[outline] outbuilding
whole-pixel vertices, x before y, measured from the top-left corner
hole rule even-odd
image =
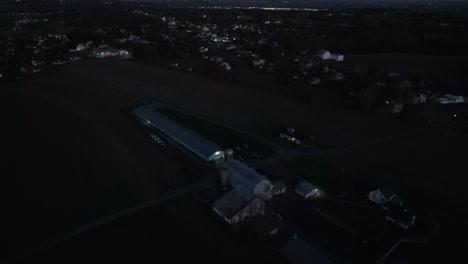
[[[310,183],[306,181],[301,181],[296,185],[295,190],[295,192],[301,196],[305,198],[308,198],[316,195],[318,190],[317,187]]]
[[[339,62],[344,61],[344,55],[338,54],[332,54],[331,57],[331,59]]]
[[[369,200],[377,204],[382,205],[388,202],[397,195],[396,194],[394,190],[390,185],[387,185],[383,187],[370,192],[369,192],[368,196]]]
[[[327,60],[331,59],[331,53],[329,51],[325,50],[320,50],[317,52],[317,56],[321,58],[323,60]]]

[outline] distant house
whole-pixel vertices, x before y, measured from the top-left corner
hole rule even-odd
[[[339,62],[344,61],[344,55],[338,54],[332,54],[331,57],[331,59]]]
[[[382,205],[390,201],[396,194],[392,187],[390,186],[386,186],[382,188],[380,188],[370,192],[368,195],[369,200],[377,204]]]
[[[314,139],[313,137],[309,136],[308,137],[302,134],[298,133],[295,129],[291,127],[287,127],[279,133],[281,139],[285,139],[291,142],[292,143],[299,145],[303,145],[308,143],[309,141]]]
[[[462,96],[458,96],[449,94],[445,94],[444,97],[451,101],[451,103],[464,103],[465,101],[464,97]]]
[[[423,93],[422,93],[418,95],[413,98],[413,103],[415,104],[417,104],[421,103],[422,104],[427,102],[427,95]]]
[[[314,78],[310,81],[310,84],[315,86],[316,85],[320,85],[321,83],[321,82],[320,78],[316,77]]]
[[[317,56],[321,58],[323,60],[327,60],[331,59],[331,53],[329,51],[325,50],[320,50],[317,52]]]
[[[212,209],[219,215],[229,224],[234,224],[242,221],[249,217],[254,216],[258,214],[263,214],[264,204],[262,200],[258,198],[249,190],[240,185],[238,185],[214,203]]]
[[[317,187],[310,183],[306,181],[301,181],[296,185],[295,190],[295,192],[301,196],[305,198],[308,198],[316,195],[318,190]]]
[[[303,240],[296,237],[298,236],[293,236],[288,240],[284,246],[280,248],[279,252],[290,262],[288,263],[297,264],[309,264],[313,263],[320,264],[330,264],[334,263],[333,261],[319,251],[312,247],[307,243]]]
[[[436,103],[443,104],[448,104],[452,103],[451,100],[445,97],[438,97],[435,99]]]
[[[263,67],[261,66],[265,65],[266,61],[263,59],[259,59],[257,60],[253,60],[253,64],[254,66]]]
[[[81,51],[86,49],[86,44],[78,44],[76,48],[77,51]]]
[[[394,191],[390,186],[386,186],[386,187],[378,189],[369,193],[369,199],[375,203],[381,205],[383,209],[388,210],[385,216],[386,220],[397,223],[400,227],[406,230],[407,229],[414,224],[416,217],[414,213],[408,209],[403,205],[403,201]]]
[[[131,58],[131,54],[127,51],[122,49],[121,50],[111,47],[107,47],[109,48],[100,48],[93,50],[93,56],[97,58],[109,58],[116,57],[123,59],[127,59]]]
[[[398,78],[400,77],[400,73],[396,72],[391,72],[387,73],[387,76],[390,78]]]
[[[230,42],[229,38],[224,36],[214,36],[216,37],[212,37],[213,42],[218,43],[226,43]]]
[[[416,219],[416,215],[410,210],[407,209],[402,206],[397,206],[393,205],[391,206],[390,206],[388,211],[386,215],[386,220],[397,223],[400,227],[406,230],[413,225]]]

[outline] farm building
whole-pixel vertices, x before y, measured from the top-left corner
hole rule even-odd
[[[263,214],[264,203],[263,200],[272,198],[272,184],[262,175],[238,160],[230,159],[223,166],[220,170],[221,182],[224,188],[229,181],[229,185],[233,187],[233,189],[216,201],[213,205],[213,210],[224,219],[227,223],[232,224],[242,221],[249,217],[254,216],[259,213]]]
[[[331,57],[331,59],[339,62],[342,61],[344,61],[344,55],[338,54],[332,54]]]
[[[157,105],[153,104],[151,105],[135,107],[133,111],[138,117],[151,126],[162,132],[183,146],[191,151],[199,157],[209,162],[217,163],[218,162],[222,162],[224,158],[224,152],[221,147],[220,147],[196,133],[190,130],[185,127],[162,114],[157,109]]]
[[[324,60],[326,60],[331,59],[331,53],[329,51],[325,50],[320,50],[317,52],[317,56]]]
[[[435,99],[436,103],[443,104],[450,104],[451,102],[448,98],[444,97],[439,97]]]
[[[464,96],[458,96],[449,94],[445,94],[444,97],[451,101],[451,103],[464,103],[465,101],[463,97]]]
[[[264,206],[263,201],[255,196],[251,191],[247,189],[240,185],[236,185],[233,189],[223,196],[213,204],[213,210],[225,220],[228,224],[234,224],[240,222],[249,217],[254,216],[258,214],[263,214]]]
[[[368,195],[369,200],[377,204],[381,205],[386,203],[390,201],[394,196],[395,198],[396,194],[392,187],[388,186],[384,186],[383,188],[380,188],[370,192]]]
[[[252,168],[248,166],[244,163],[234,159],[231,159],[222,166],[228,170],[230,184],[234,187],[235,186],[240,185],[251,191],[255,195],[263,199],[268,199],[272,197],[271,191],[272,185],[270,181],[264,176],[258,173]]]
[[[295,190],[296,193],[305,198],[308,198],[316,195],[318,190],[314,185],[306,181],[301,181],[296,185]]]

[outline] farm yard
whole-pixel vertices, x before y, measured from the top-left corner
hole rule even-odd
[[[306,133],[320,138],[324,151],[387,138],[426,126],[427,120],[419,118],[391,116],[364,113],[319,101],[306,105],[284,97],[253,90],[210,80],[191,74],[171,71],[127,61],[102,61],[88,60],[62,66],[51,78],[30,80],[5,85],[2,114],[13,125],[21,124],[21,120],[35,120],[34,126],[14,126],[22,132],[7,131],[4,138],[15,137],[18,142],[38,144],[25,160],[33,161],[35,156],[56,161],[64,167],[49,174],[52,178],[42,183],[36,176],[38,172],[47,173],[41,166],[19,169],[15,178],[24,181],[9,186],[8,194],[12,197],[23,192],[46,190],[50,200],[63,199],[46,217],[53,217],[56,211],[73,204],[80,199],[91,201],[104,199],[110,204],[94,205],[86,209],[103,213],[121,209],[165,191],[165,182],[171,182],[170,188],[190,182],[212,172],[169,145],[163,146],[156,143],[130,112],[132,107],[156,100],[169,106],[163,113],[211,139],[223,147],[242,148],[245,144],[256,153],[263,152],[265,157],[272,154],[272,149],[252,141],[243,135],[206,122],[204,118],[244,131],[277,140],[276,129],[285,124],[298,128]],[[438,127],[420,134],[400,137],[361,148],[335,152],[331,155],[305,157],[280,162],[292,172],[333,193],[352,185],[356,194],[363,195],[374,182],[390,182],[401,188],[402,195],[414,204],[431,211],[437,216],[447,215],[447,218],[440,218],[446,229],[441,229],[440,242],[447,238],[446,234],[456,231],[446,224],[453,220],[458,223],[464,207],[463,192],[459,171],[464,171],[462,154],[466,147],[466,135],[454,128],[447,137],[447,128]],[[18,250],[43,238],[45,234],[38,234],[31,238],[28,229],[24,229],[19,244],[10,244]],[[44,101],[36,108],[48,111],[24,112],[25,117],[12,118],[8,113],[25,104],[32,105]],[[77,191],[80,195],[64,194],[51,183],[63,179]],[[62,178],[70,173],[65,169],[67,162],[72,162],[77,169],[75,178]],[[53,157],[41,155],[41,149],[49,149],[57,154]],[[32,131],[46,140],[36,142],[29,136]],[[29,189],[24,184],[32,179],[38,183]],[[386,178],[381,178],[375,168],[388,172]],[[54,232],[70,228],[77,224],[71,222]],[[42,129],[53,127],[54,134],[48,135]],[[81,161],[73,156],[79,154],[90,159]],[[89,167],[103,165],[104,169],[95,171]],[[19,221],[16,225],[18,230],[28,223]],[[20,152],[14,160],[19,160],[28,152]],[[226,134],[232,137],[234,143],[226,142]],[[83,179],[76,176],[88,173],[90,178]],[[99,216],[89,213],[89,219],[78,219],[85,221]],[[8,154],[15,147],[11,146],[3,150]],[[106,185],[109,181],[119,186],[114,188]],[[57,142],[52,149],[46,142]],[[40,203],[48,204],[47,200],[36,199]],[[42,229],[49,232],[58,226]],[[39,159],[31,164],[41,164],[43,160]],[[31,201],[16,202],[21,206]],[[344,187],[334,185],[342,181]],[[103,192],[109,187],[113,192]],[[16,169],[22,165],[13,163]],[[184,113],[186,112],[193,113],[196,117]],[[13,205],[10,212],[17,210]],[[84,141],[90,144],[77,144]]]

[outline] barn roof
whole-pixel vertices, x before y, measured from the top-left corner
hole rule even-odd
[[[247,206],[253,201],[255,197],[253,193],[240,185],[237,185],[230,191],[225,195],[218,200],[213,204],[213,209],[224,216],[225,218],[230,219],[233,217]]]
[[[244,163],[234,159],[228,161],[222,166],[229,170],[229,176],[231,185],[234,186],[240,185],[248,189],[253,192],[257,195],[263,195],[268,196],[266,192],[257,188],[260,184],[264,184],[264,186],[272,186],[268,179],[264,176],[255,171],[255,170]]]
[[[150,125],[164,133],[200,157],[208,161],[211,161],[224,155],[222,148],[193,131],[187,128],[166,116],[159,112],[156,104],[151,104],[153,105],[142,106],[134,108],[134,113],[142,119],[150,122]]]
[[[307,194],[311,192],[316,189],[317,189],[317,187],[310,183],[306,181],[301,181],[296,185],[295,190],[305,194]]]

